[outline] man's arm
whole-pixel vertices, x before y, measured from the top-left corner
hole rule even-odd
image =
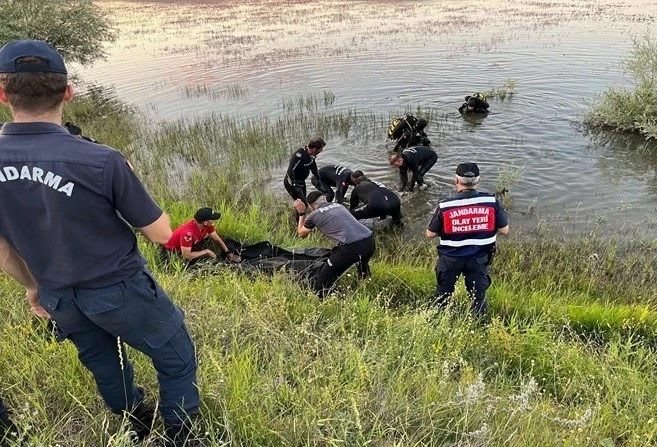
[[[205,256],[209,256],[216,260],[216,254],[212,250],[208,249],[203,250],[199,251],[192,251],[192,247],[181,246],[181,253],[184,259],[188,261],[197,258]]]
[[[407,172],[408,170],[406,166],[402,166],[399,168],[400,180],[400,191],[404,191],[406,188],[408,181],[408,177]]]
[[[300,238],[306,238],[310,233],[313,230],[305,226],[306,219],[306,215],[304,214],[299,216],[299,219],[297,225],[297,231]],[[306,204],[298,198],[294,205],[298,213],[306,213]]]
[[[228,248],[220,236],[219,237],[216,231],[209,234],[209,237],[217,243],[220,247],[222,251],[226,254],[228,259],[232,262],[238,262],[241,260],[240,257],[233,253],[230,253]]]
[[[147,239],[154,243],[163,245],[168,242],[172,235],[172,229],[171,231],[169,216],[163,212],[160,217],[150,224],[139,229]]]
[[[352,210],[356,208],[360,202],[359,197],[357,190],[355,187],[351,194],[350,199],[350,205],[349,209]]]
[[[344,181],[338,181],[337,183],[337,187],[335,197],[336,202],[342,204],[344,200],[344,196],[348,187],[346,180]]]
[[[32,311],[38,316],[44,318],[50,318],[50,316],[44,308],[39,304],[38,293],[37,289],[38,285],[31,273],[27,265],[20,255],[14,250],[4,238],[0,237],[0,268],[20,284],[26,288],[26,295]]]
[[[503,235],[507,235],[509,232],[509,225],[507,225],[503,227],[497,229],[497,232]]]
[[[428,229],[427,229],[425,233],[426,237],[429,238],[434,238],[438,236],[438,233],[432,231]]]

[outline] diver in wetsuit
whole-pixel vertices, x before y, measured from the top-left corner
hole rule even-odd
[[[315,160],[316,156],[321,153],[326,145],[325,141],[322,138],[316,137],[309,140],[306,146],[295,151],[290,160],[286,175],[283,182],[285,188],[294,201],[299,199],[307,204],[306,193],[306,179],[311,171],[315,177],[320,178]]]
[[[390,156],[390,164],[399,168],[400,176],[400,192],[405,191],[408,184],[408,190],[412,192],[416,183],[422,191],[429,187],[424,181],[424,176],[435,163],[437,160],[437,155],[435,151],[429,147],[421,146],[417,146],[406,149],[400,154],[394,154]],[[410,170],[413,175],[409,186],[408,182],[408,171]]]
[[[346,193],[350,185],[354,185],[351,179],[352,171],[340,165],[335,165],[331,166],[326,166],[319,169],[319,176],[315,176],[311,177],[311,182],[315,187],[317,189],[323,193],[328,202],[333,202],[334,198],[336,203],[343,203],[345,193]],[[336,187],[335,193],[332,188],[332,187]]]
[[[393,149],[395,153],[412,146],[416,146],[420,145],[425,146],[430,146],[431,142],[424,130],[428,124],[426,120],[420,118],[412,129],[408,128],[404,129],[402,134],[397,141]]]
[[[471,96],[465,96],[465,101],[458,110],[462,114],[484,114],[489,112],[489,105],[487,101],[486,103],[485,96],[481,93],[476,93]]]
[[[360,170],[353,173],[353,181],[356,186],[353,190],[350,197],[350,213],[357,219],[365,219],[378,217],[382,220],[388,216],[392,217],[393,226],[402,227],[401,201],[398,196],[384,185],[378,182],[369,180]]]

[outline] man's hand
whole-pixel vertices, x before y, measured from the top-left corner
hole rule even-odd
[[[241,262],[241,257],[238,255],[234,253],[228,253],[227,257],[230,262],[237,263]]]
[[[31,311],[37,316],[41,318],[50,319],[51,317],[49,313],[39,304],[39,298],[37,289],[26,289],[26,296],[31,307]]]
[[[301,213],[305,213],[306,211],[306,205],[302,200],[298,199],[296,199],[294,203],[294,206],[297,212]]]
[[[209,249],[205,249],[204,252],[206,255],[212,257],[214,259],[218,258],[217,257],[216,253],[213,251]]]

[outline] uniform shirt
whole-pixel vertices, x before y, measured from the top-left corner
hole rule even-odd
[[[5,123],[0,136],[0,233],[25,261],[39,285],[51,289],[70,287],[100,288],[125,280],[139,270],[146,263],[138,250],[136,237],[129,225],[141,228],[152,223],[162,215],[162,211],[151,198],[123,156],[116,150],[75,137],[63,127],[52,123]]]
[[[311,212],[306,219],[303,226],[308,229],[312,229],[316,227],[328,238],[339,244],[350,244],[350,243],[363,240],[372,235],[372,231],[356,220],[346,208],[341,204],[325,202],[319,205],[317,209]]]
[[[208,235],[216,231],[213,226],[204,226],[199,229],[197,222],[193,219],[180,226],[173,232],[172,236],[164,246],[165,249],[172,251],[181,250],[181,247],[191,247],[204,239]]]
[[[386,205],[388,202],[392,203],[399,204],[399,200],[398,196],[387,188],[381,183],[369,180],[364,180],[354,188],[350,197],[350,209],[352,210],[356,208],[361,201],[364,204],[375,204],[378,206]]]
[[[287,172],[287,177],[289,182],[293,187],[304,183],[311,171],[315,177],[320,178],[314,156],[309,155],[305,148],[299,148],[292,156],[290,160]]]
[[[335,165],[333,166],[327,166],[319,169],[319,180],[323,183],[329,186],[337,187],[336,192],[336,203],[342,203],[351,181],[350,176],[351,178],[352,171],[340,165]]]
[[[422,164],[435,156],[435,151],[429,147],[420,146],[404,149],[402,153],[400,153],[405,163],[399,168],[400,176],[400,183],[401,189],[405,188],[408,181],[408,170],[410,170],[412,174],[412,178],[410,186],[411,191],[417,181],[417,175]]]
[[[487,253],[491,246],[495,244],[497,229],[508,225],[507,216],[501,204],[493,194],[478,192],[474,190],[465,190],[457,193],[454,197],[441,200],[437,209],[428,226],[428,230],[438,234],[440,238],[439,253],[454,257],[476,257]]]

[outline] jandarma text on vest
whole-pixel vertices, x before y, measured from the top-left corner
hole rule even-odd
[[[60,187],[62,181],[62,177],[49,171],[45,172],[42,168],[23,166],[19,168],[12,166],[5,166],[0,171],[0,182],[6,182],[18,180],[28,180],[40,183],[52,188],[59,192],[63,193],[70,197],[71,197],[75,183],[69,182]]]

